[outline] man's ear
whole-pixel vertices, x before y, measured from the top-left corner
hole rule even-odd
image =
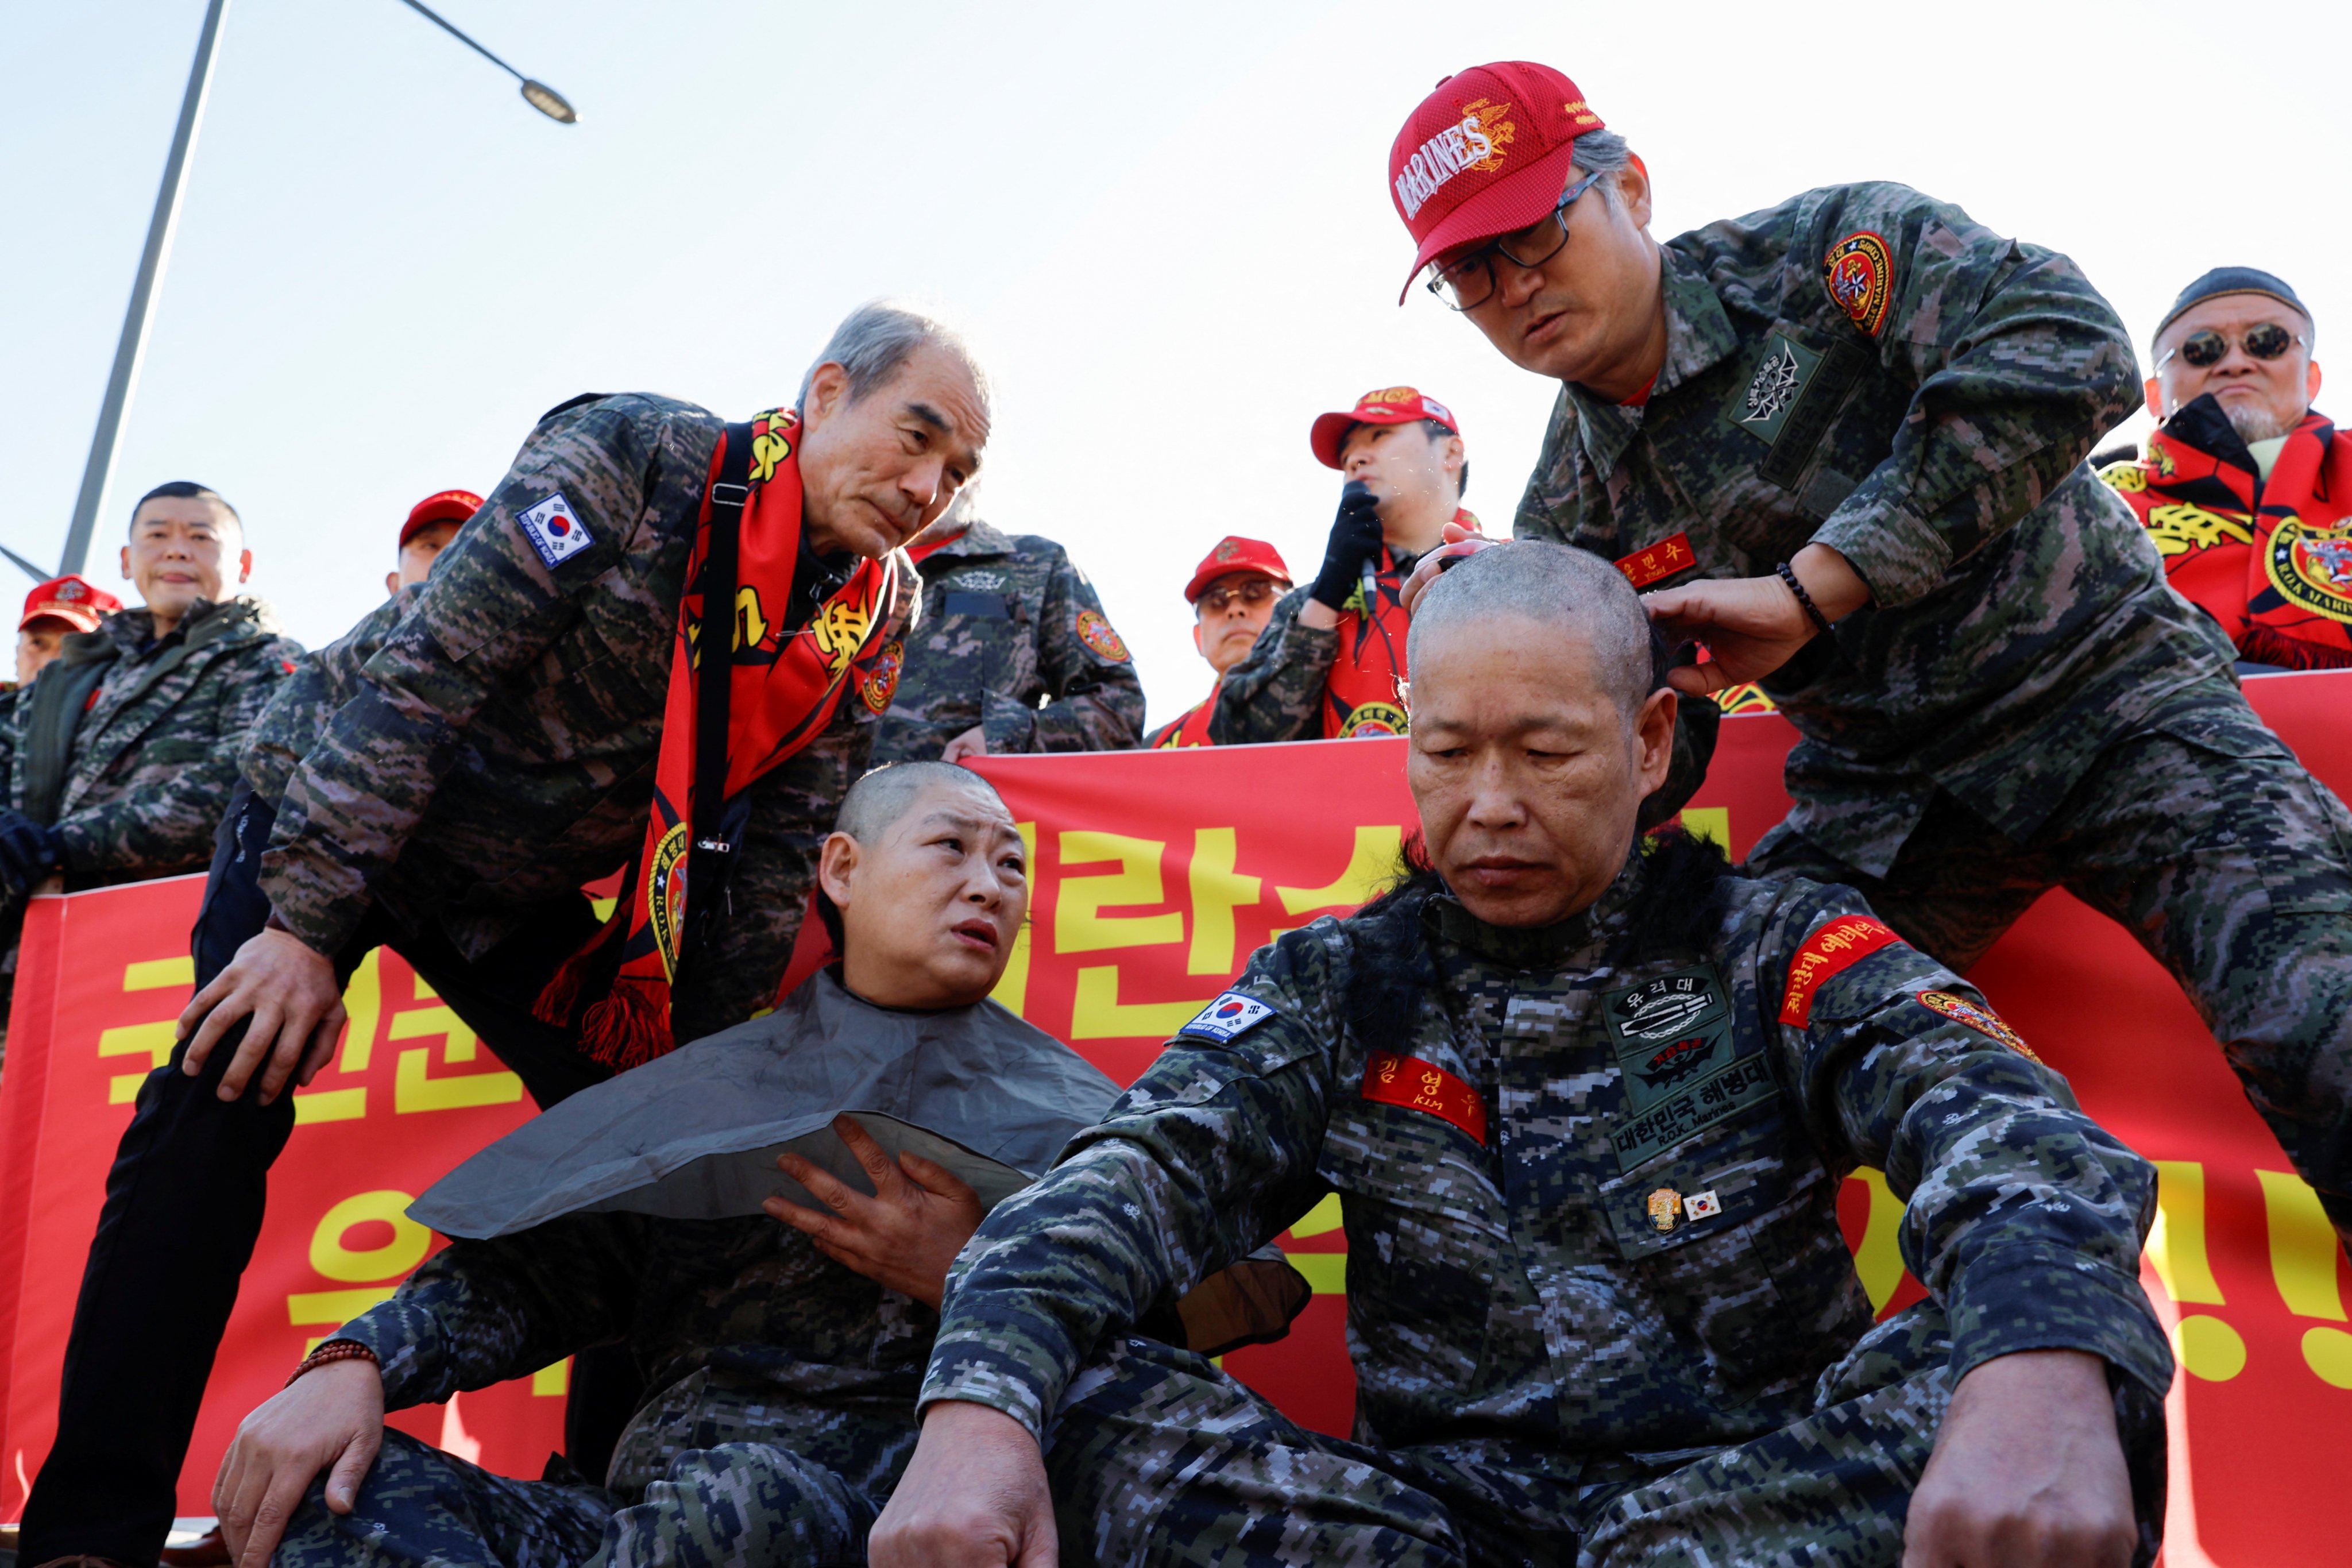
[[[399,573],[395,570],[385,574],[385,585],[388,597],[396,596],[400,586]]]
[[[1647,229],[1653,216],[1653,192],[1645,163],[1639,154],[1629,152],[1629,165],[1617,174],[1619,192],[1628,214],[1637,227]]]
[[[1203,645],[1203,631],[1196,611],[1196,619],[1192,630],[1192,637],[1196,651],[1205,658],[1205,650]]]
[[[133,580],[129,545],[121,545],[120,555],[121,577],[126,582]]]
[[[852,889],[859,857],[859,845],[850,835],[837,831],[829,835],[821,846],[818,868],[819,886],[837,908],[846,909],[852,900]]]
[[[2168,416],[2164,408],[2160,379],[2151,375],[2144,381],[2144,395],[2147,405],[2153,416],[2160,422]]]
[[[846,400],[848,379],[846,371],[841,364],[829,361],[819,364],[812,374],[805,405],[800,411],[804,424],[811,431],[838,410]]]
[[[2315,402],[2320,392],[2323,381],[2321,367],[2315,359],[2308,363],[2306,380],[2306,402]]]
[[[253,561],[252,552],[247,549],[241,551],[239,557],[239,573],[237,580],[240,584],[249,581]]]
[[[1457,436],[1447,436],[1445,443],[1445,448],[1441,457],[1441,465],[1449,477],[1458,476],[1466,458],[1466,451],[1463,440]]]
[[[1642,793],[1644,798],[1664,784],[1671,766],[1679,697],[1675,691],[1663,688],[1652,693],[1636,715],[1635,731],[1640,748]]]

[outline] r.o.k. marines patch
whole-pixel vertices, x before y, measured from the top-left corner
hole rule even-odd
[[[1604,993],[1600,1005],[1618,1058],[1626,1109],[1611,1131],[1622,1170],[1627,1172],[1723,1120],[1772,1097],[1776,1090],[1759,1042],[1748,1042],[1744,1051],[1720,978],[1712,966],[1705,965],[1664,974],[1640,985]]]
[[[1998,1041],[2017,1054],[2038,1063],[2042,1060],[2022,1040],[2014,1030],[1989,1008],[1948,992],[1931,990],[1917,994],[1916,1000],[1927,1008]]]
[[[1892,262],[1885,238],[1872,231],[1857,231],[1831,245],[1824,258],[1824,279],[1831,296],[1865,334],[1876,337],[1884,324],[1889,308]]]

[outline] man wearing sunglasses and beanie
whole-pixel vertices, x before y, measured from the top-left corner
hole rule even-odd
[[[1785,773],[1793,809],[1754,849],[1752,871],[1854,886],[1905,938],[1964,973],[2044,890],[2060,885],[2123,924],[2171,972],[2213,1030],[2249,1095],[2343,1236],[2352,1233],[2352,817],[2257,719],[2234,684],[2228,639],[2167,586],[2149,536],[2083,459],[2141,395],[2131,345],[2115,311],[2063,255],[1993,233],[1954,206],[1891,183],[1828,187],[1660,243],[1647,233],[1653,194],[1645,166],[1558,71],[1507,62],[1450,78],[1415,110],[1394,143],[1391,195],[1418,248],[1412,266],[1514,363],[1562,383],[1554,418],[1513,531],[1601,552],[1625,571],[1670,638],[1703,643],[1713,659],[1673,677],[1689,695],[1755,679],[1801,731]]]
[[[1289,570],[1277,550],[1268,542],[1228,534],[1202,559],[1184,592],[1197,617],[1192,640],[1218,678],[1207,698],[1150,735],[1145,743],[1150,750],[1213,744],[1208,731],[1226,675],[1246,657],[1269,624],[1278,599],[1292,587]]]
[[[2155,333],[2156,374],[2147,383],[2147,404],[2163,423],[2150,436],[2143,460],[2114,463],[2100,472],[2150,531],[2172,586],[2214,618],[2250,666],[2303,669],[2352,667],[2352,540],[2344,536],[2352,516],[2352,442],[2336,440],[2333,423],[2310,406],[2321,385],[2310,313],[2285,281],[2252,268],[2210,270],[2182,291]]]

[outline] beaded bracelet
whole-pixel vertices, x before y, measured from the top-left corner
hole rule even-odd
[[[1796,575],[1790,563],[1782,560],[1776,566],[1777,574],[1794,595],[1803,611],[1821,634],[1831,633],[1832,626],[1819,610]]]
[[[371,1348],[357,1342],[345,1339],[331,1339],[323,1342],[307,1355],[289,1377],[285,1385],[289,1387],[303,1375],[321,1366],[339,1361],[362,1359],[380,1367],[380,1359]]]

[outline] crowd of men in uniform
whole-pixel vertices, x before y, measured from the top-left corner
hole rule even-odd
[[[1135,667],[1087,576],[1055,541],[995,528],[974,504],[992,418],[986,374],[950,328],[887,303],[852,313],[785,405],[738,422],[663,396],[588,395],[549,411],[489,493],[437,492],[402,523],[384,605],[311,655],[251,595],[243,520],[215,491],[173,482],[140,499],[121,560],[140,608],[68,575],[28,596],[1,736],[0,894],[12,932],[30,894],[209,869],[180,1047],[142,1089],[80,1284],[57,1435],[24,1521],[26,1563],[155,1563],[199,1401],[294,1113],[289,1094],[332,1054],[352,966],[391,945],[552,1109],[630,1127],[765,1050],[808,1067],[844,1019],[935,1018],[922,1050],[985,1053],[1026,1037],[986,1009],[1028,898],[1020,837],[971,757],[1404,734],[1423,832],[1388,894],[1266,946],[1123,1096],[1088,1106],[1008,1196],[842,1127],[873,1195],[784,1157],[815,1207],[772,1198],[761,1217],[571,1212],[528,1161],[496,1195],[531,1222],[465,1237],[317,1351],[245,1426],[220,1474],[221,1561],[323,1563],[2146,1563],[2161,1542],[2168,1350],[2137,1280],[2154,1173],[2096,1124],[1961,975],[2042,891],[2062,885],[2125,925],[2176,977],[2341,1235],[2352,1226],[2352,817],[2252,712],[2242,676],[2352,665],[2352,447],[2317,411],[2312,317],[2283,279],[2228,268],[2192,281],[2158,327],[2147,382],[2116,314],[2068,260],[1899,184],[1832,186],[1660,243],[1643,163],[1557,70],[1505,61],[1445,79],[1397,134],[1390,184],[1418,279],[1515,363],[1559,384],[1549,430],[1506,541],[1463,507],[1467,451],[1453,409],[1401,384],[1311,422],[1312,454],[1344,479],[1323,562],[1304,581],[1260,539],[1217,540],[1184,587],[1211,689],[1148,737]],[[1354,1438],[1306,1432],[1218,1369],[1217,1347],[1279,1334],[1297,1301],[1245,1269],[1328,1192],[1347,1216]],[[383,1432],[383,1412],[579,1355],[565,1456],[520,1482]],[[1793,809],[1738,868],[1667,824],[1704,774],[1723,707],[1783,711]],[[1839,1182],[1870,1164],[1909,1203],[1902,1247],[1929,1299],[1874,1323],[1834,1223]],[[838,962],[789,995],[778,988],[813,898]],[[2143,399],[2161,421],[2143,449],[2085,458]],[[619,904],[600,921],[579,889],[620,872]]]

